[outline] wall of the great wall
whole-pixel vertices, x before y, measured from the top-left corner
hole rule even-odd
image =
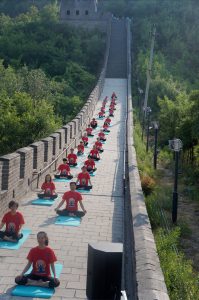
[[[132,72],[131,67],[131,37],[130,20],[127,20],[127,44],[128,72],[127,76],[128,82],[128,110],[127,136],[128,158],[128,181],[130,192],[129,199],[131,208],[129,212],[131,215],[133,227],[134,252],[133,254],[135,262],[137,289],[137,297],[141,300],[169,300],[168,294],[163,274],[160,265],[160,263],[152,230],[146,207],[141,185],[133,137],[133,117],[131,77]]]
[[[104,59],[104,65],[98,81],[95,87],[91,93],[87,101],[79,113],[73,120],[54,132],[49,136],[26,147],[19,149],[13,153],[0,157],[0,207],[1,215],[7,210],[8,202],[13,199],[18,200],[29,191],[34,190],[39,186],[44,179],[45,175],[55,170],[58,163],[59,164],[69,151],[71,147],[75,147],[78,143],[92,116],[95,109],[95,106],[100,96],[103,89],[110,44],[111,20],[107,24],[106,30],[107,34],[106,51]]]

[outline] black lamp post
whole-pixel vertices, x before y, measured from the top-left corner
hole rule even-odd
[[[149,137],[150,123],[150,115],[152,111],[150,107],[147,107],[146,109],[147,123],[147,137],[146,148],[146,152],[148,152],[149,146]]]
[[[172,213],[172,222],[175,223],[177,222],[177,218],[178,202],[178,176],[179,158],[179,153],[182,149],[183,145],[181,140],[179,139],[174,139],[169,141],[169,146],[172,151],[174,151],[175,155],[175,174],[174,183],[173,196]]]
[[[158,141],[158,128],[159,130],[158,122],[154,121],[153,124],[154,132],[155,130],[154,137],[154,155],[153,153],[154,158],[153,165],[154,165],[154,169],[157,169],[157,161],[158,151],[157,147]]]

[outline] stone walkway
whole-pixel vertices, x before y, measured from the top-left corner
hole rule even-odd
[[[80,227],[70,227],[54,225],[55,215],[54,208],[58,205],[59,199],[53,206],[45,208],[45,207],[31,205],[31,200],[35,198],[35,194],[28,194],[21,202],[20,210],[24,215],[26,223],[25,227],[31,229],[32,233],[19,250],[0,250],[0,300],[15,299],[32,299],[28,298],[14,297],[10,296],[10,291],[13,287],[14,283],[14,277],[22,271],[27,261],[26,258],[30,248],[36,246],[36,235],[38,231],[47,231],[50,241],[50,246],[54,249],[59,262],[63,264],[63,270],[60,278],[61,284],[52,298],[53,300],[76,299],[86,299],[87,248],[89,242],[107,241],[118,242],[122,242],[123,236],[123,184],[122,180],[123,176],[123,166],[124,126],[126,99],[126,79],[106,79],[103,93],[101,99],[98,103],[95,114],[95,118],[101,106],[101,100],[107,95],[109,98],[114,90],[118,97],[118,103],[116,107],[115,116],[112,120],[111,132],[107,137],[107,141],[104,147],[105,151],[101,155],[102,160],[97,165],[97,169],[96,176],[91,178],[93,186],[91,193],[83,195],[84,206],[87,211],[86,215],[83,219]],[[56,183],[56,189],[60,196],[68,189],[70,183]],[[72,174],[77,175],[81,169],[72,169]],[[96,137],[90,139],[90,145],[96,140]],[[99,126],[103,125],[103,121],[99,120]],[[94,130],[97,133],[99,129]],[[89,152],[90,148],[85,150]]]

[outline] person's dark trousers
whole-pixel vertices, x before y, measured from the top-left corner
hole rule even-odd
[[[71,175],[59,174],[58,176],[57,174],[53,176],[57,179],[61,179],[59,178],[63,179],[61,178],[65,179],[64,178],[68,179],[72,179],[74,177]]]
[[[89,190],[92,189],[92,186],[78,185],[76,187],[77,191],[79,189]]]
[[[106,140],[107,139],[100,138],[100,142],[101,141],[105,142]]]
[[[80,151],[78,151],[77,154],[79,156],[83,155],[84,153]]]
[[[44,198],[55,199],[59,196],[56,194],[50,195],[48,194],[41,193],[37,194],[38,196],[38,198],[43,199]]]
[[[0,231],[0,239],[4,239],[4,237],[8,237],[13,239],[14,240],[18,241],[19,240],[23,237],[23,234],[22,233],[18,235],[17,234],[12,232]]]
[[[92,174],[94,172],[98,169],[96,168],[92,169],[88,168],[87,167],[87,171]]]
[[[98,161],[101,159],[97,157],[95,157],[88,155],[88,158],[92,158],[93,160]]]
[[[59,286],[60,284],[59,280],[57,278],[57,282],[55,282],[53,277],[41,276],[36,275],[32,274],[27,274],[29,275],[24,275],[19,281],[16,277],[15,279],[15,283],[19,285],[26,285],[28,283],[28,279],[37,281],[42,280],[44,282],[49,282],[49,287],[51,288],[55,288]]]
[[[102,130],[105,132],[109,133],[111,131],[109,130]]]
[[[69,163],[69,165],[70,167],[77,166],[77,163],[72,163],[74,164]]]
[[[75,212],[71,211],[66,210],[68,209],[64,209],[62,210],[58,210],[57,213],[59,216],[68,216],[72,213],[77,217],[81,218],[82,217],[86,214],[85,213],[81,211],[73,211]]]
[[[96,125],[92,125],[90,126],[94,129],[97,128],[97,124]]]
[[[95,136],[92,134],[88,134],[88,138],[90,136],[91,137]]]
[[[84,146],[88,146],[88,142],[84,142]]]
[[[104,151],[105,150],[102,149],[98,150],[100,153],[103,153]]]

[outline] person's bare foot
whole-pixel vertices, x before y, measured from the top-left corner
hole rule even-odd
[[[18,241],[14,239],[7,236],[6,236],[2,239],[5,241],[16,243]]]

